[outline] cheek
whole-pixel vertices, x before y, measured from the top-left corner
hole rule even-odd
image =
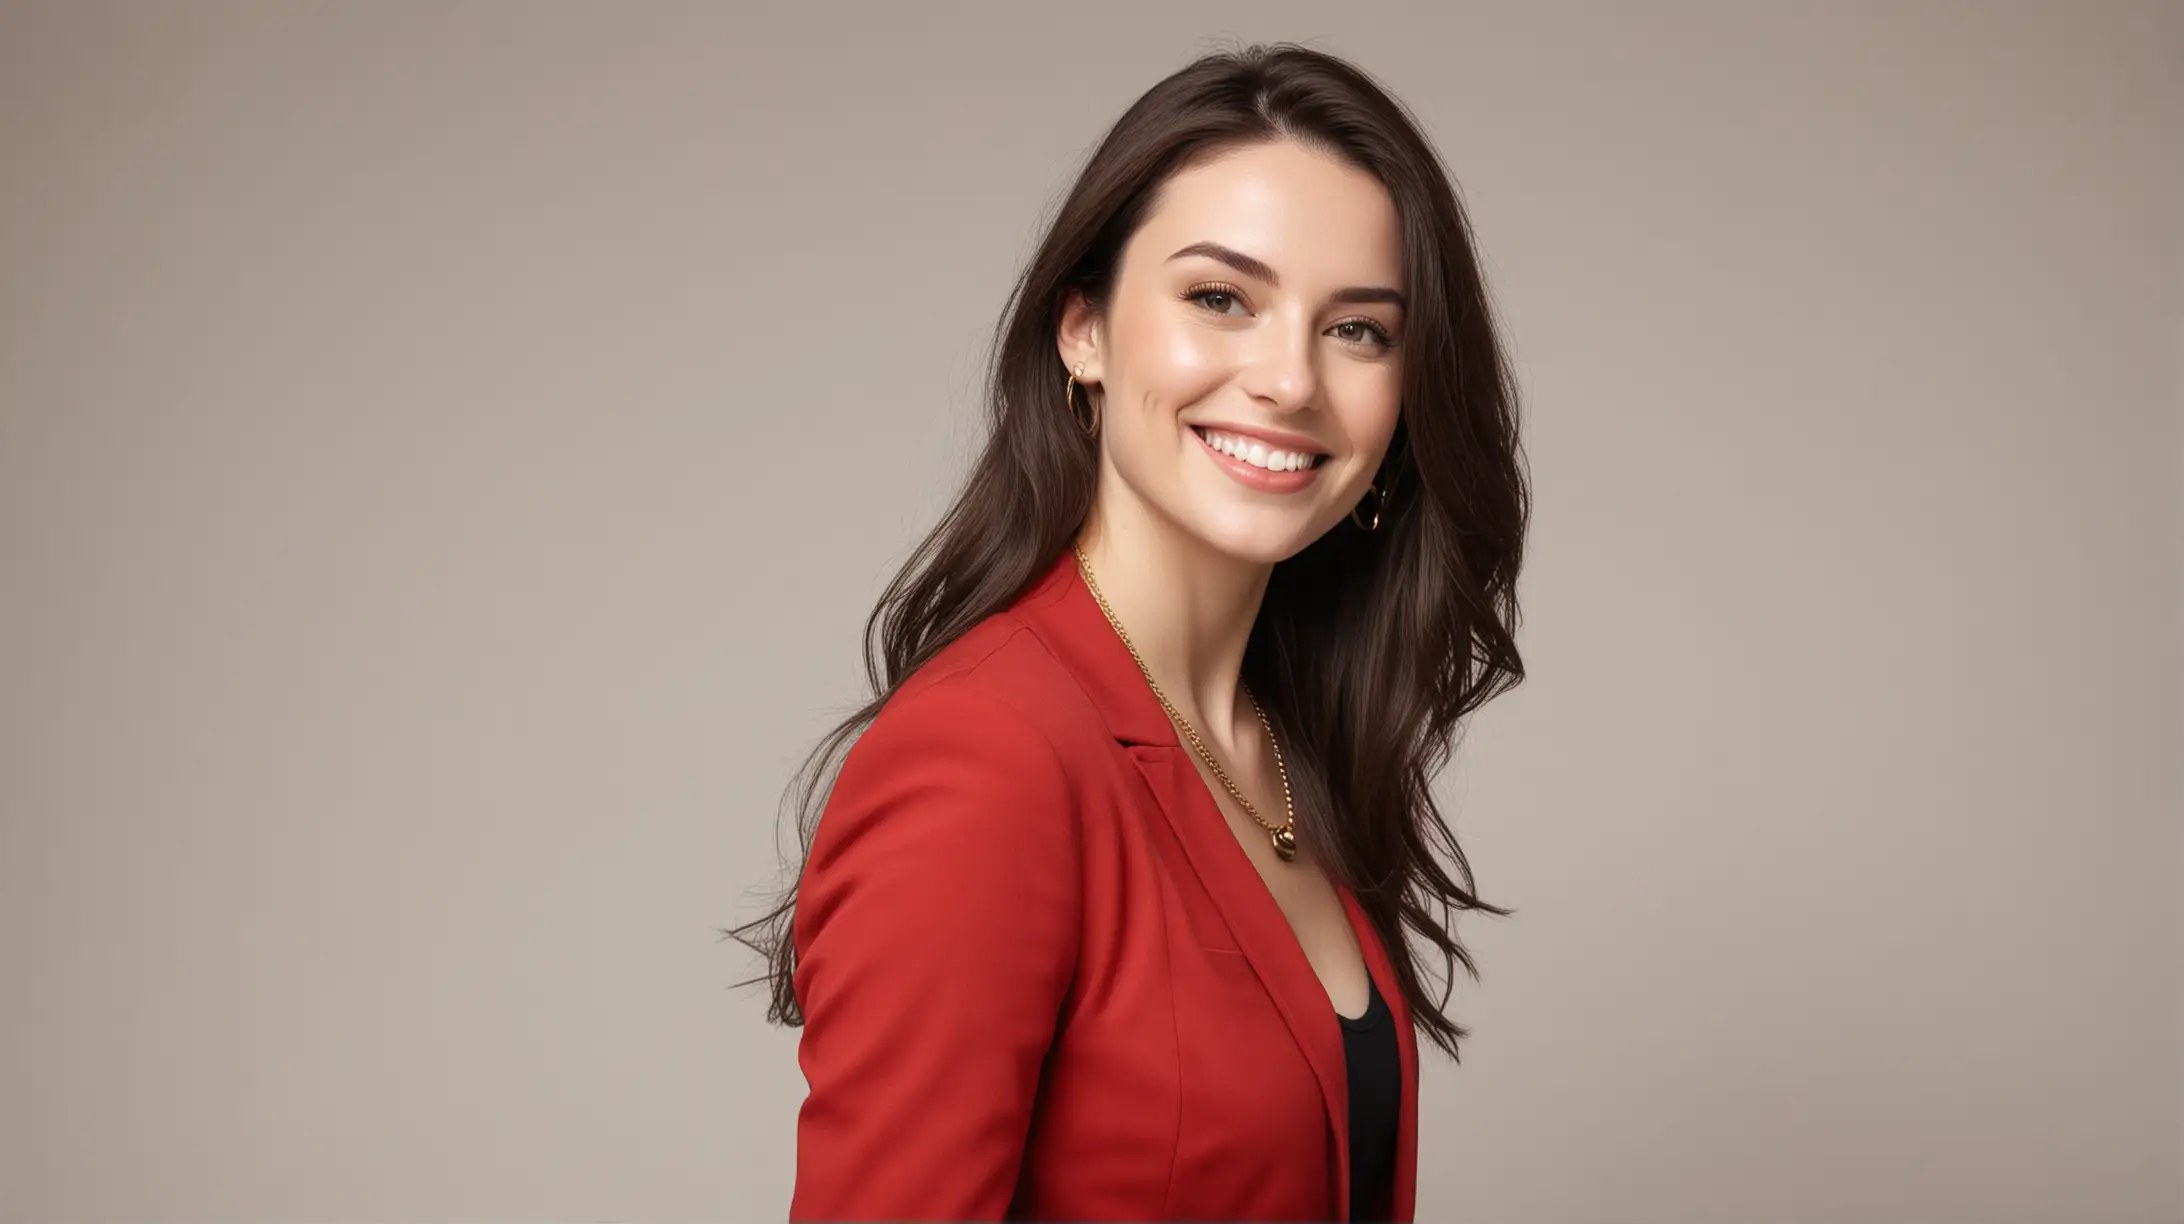
[[[1234,341],[1210,328],[1191,326],[1184,320],[1163,318],[1156,312],[1133,322],[1127,330],[1117,330],[1115,352],[1130,354],[1127,366],[1110,372],[1118,388],[1149,409],[1171,413],[1186,407],[1220,386],[1230,375],[1234,361]]]
[[[1370,375],[1343,389],[1342,397],[1337,402],[1341,431],[1362,458],[1374,460],[1374,466],[1391,441],[1400,417],[1400,377],[1391,371],[1375,370]]]
[[[1228,349],[1233,342],[1209,329],[1177,325],[1164,328],[1147,351],[1154,353],[1159,366],[1172,380],[1180,382],[1202,382],[1225,375],[1231,359]]]

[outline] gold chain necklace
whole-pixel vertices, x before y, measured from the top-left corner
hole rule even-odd
[[[1247,686],[1240,685],[1264,729],[1276,761],[1284,795],[1285,821],[1279,826],[1267,823],[1224,770],[1191,724],[1165,696],[1128,634],[1106,601],[1092,573],[1089,561],[1081,546],[1072,543],[1079,569],[1102,612],[1136,663],[1152,691],[1168,715],[1181,726],[1193,747],[1232,796],[1254,821],[1268,831],[1273,847],[1283,861],[1294,861],[1297,851],[1292,793],[1278,742],[1262,708]]]

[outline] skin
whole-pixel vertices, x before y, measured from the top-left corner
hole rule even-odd
[[[1079,538],[1103,593],[1161,689],[1270,824],[1283,820],[1282,787],[1264,731],[1239,683],[1243,656],[1273,566],[1335,528],[1366,495],[1397,427],[1405,319],[1400,302],[1346,299],[1346,289],[1401,287],[1403,268],[1398,217],[1387,191],[1371,175],[1299,143],[1282,141],[1245,148],[1175,176],[1124,252],[1104,317],[1075,294],[1065,303],[1056,346],[1066,368],[1077,369],[1099,412],[1100,468],[1094,507]],[[1338,1012],[1357,1015],[1367,1006],[1366,970],[1339,899],[1308,844],[1288,863],[1200,759],[1199,769],[1228,822],[1284,911]],[[1302,434],[1328,456],[1305,491],[1277,494],[1248,488],[1226,473],[1190,426],[1197,421]],[[1174,254],[1207,242],[1263,262],[1274,281],[1210,253]]]

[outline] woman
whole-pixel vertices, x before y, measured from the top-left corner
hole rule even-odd
[[[874,611],[876,697],[823,743],[804,789],[806,859],[795,893],[768,918],[775,1020],[803,1026],[799,1059],[811,1089],[800,1114],[792,1218],[1411,1219],[1416,1176],[1417,1029],[1453,1057],[1466,1031],[1444,1012],[1456,961],[1476,970],[1449,927],[1455,908],[1511,913],[1484,903],[1427,787],[1462,715],[1523,678],[1511,631],[1527,504],[1512,391],[1458,199],[1401,106],[1342,60],[1283,44],[1206,57],[1156,85],[1121,118],[1083,171],[1017,288],[996,339],[992,436],[964,491]],[[807,818],[824,764],[863,725],[815,822]],[[1446,989],[1429,996],[1413,935],[1440,957]]]

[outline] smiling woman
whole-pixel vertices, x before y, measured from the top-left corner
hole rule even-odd
[[[1452,926],[1457,910],[1512,913],[1484,902],[1429,789],[1461,718],[1524,676],[1512,633],[1528,503],[1511,385],[1460,205],[1447,176],[1401,106],[1352,64],[1280,44],[1205,57],[1151,88],[1115,124],[1074,185],[1003,312],[991,383],[992,433],[962,493],[885,592],[867,627],[874,697],[816,749],[801,780],[802,871],[775,911],[737,932],[771,957],[774,1019],[804,1026],[798,1056],[811,1090],[799,1116],[793,1218],[1411,1219],[1416,1208],[1418,1032],[1454,1058],[1466,1031],[1447,1011],[1457,963],[1476,973]]]
[[[1143,223],[1123,246],[1111,287],[1096,299],[1081,286],[1067,292],[1057,332],[1062,360],[1117,407],[1102,417],[1113,488],[1094,499],[1086,546],[1099,570],[1121,570],[1116,582],[1138,579],[1158,553],[1137,545],[1108,556],[1109,530],[1168,541],[1169,560],[1206,574],[1208,563],[1231,572],[1215,581],[1223,600],[1266,579],[1269,569],[1321,537],[1377,486],[1403,399],[1404,268],[1400,224],[1393,201],[1378,179],[1340,155],[1288,137],[1242,145],[1205,156],[1164,183]],[[1203,431],[1229,440],[1212,447]]]

